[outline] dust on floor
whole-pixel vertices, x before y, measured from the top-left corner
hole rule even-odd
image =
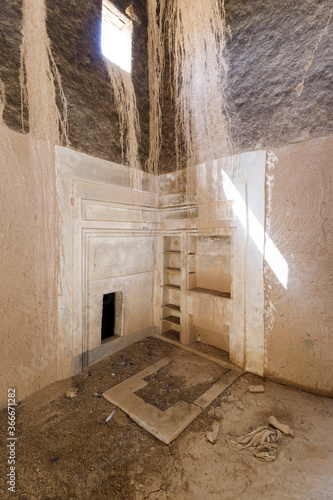
[[[92,366],[76,377],[50,386],[25,399],[17,408],[16,494],[7,491],[6,476],[8,472],[6,438],[8,417],[6,410],[0,413],[2,436],[0,472],[1,476],[0,494],[2,498],[37,499],[112,499],[233,500],[269,499],[308,500],[333,499],[333,399],[313,395],[274,383],[249,374],[243,375],[223,393],[169,446],[164,444],[137,425],[119,409],[106,424],[105,420],[115,407],[99,395],[167,355],[173,360],[173,369],[165,374],[161,372],[153,377],[141,397],[163,409],[173,403],[176,396],[195,400],[198,392],[224,373],[223,368],[157,338],[148,338],[129,347]],[[272,463],[261,462],[245,450],[239,451],[228,444],[225,437],[237,438],[266,423],[271,415],[293,428],[295,438],[285,436],[279,446],[277,459]],[[207,438],[207,433],[217,421],[219,425],[219,435],[214,445]],[[249,393],[249,385],[264,383],[265,393]],[[76,398],[65,398],[66,388],[77,386],[78,392]]]

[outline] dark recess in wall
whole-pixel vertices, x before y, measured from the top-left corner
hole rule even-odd
[[[115,316],[115,293],[103,294],[102,320],[101,329],[101,339],[102,341],[109,338],[114,336]]]

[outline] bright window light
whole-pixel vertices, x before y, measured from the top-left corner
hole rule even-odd
[[[104,56],[124,70],[129,73],[131,72],[131,57],[132,35],[132,21],[125,15],[118,11],[109,1],[105,0],[103,1],[102,16],[102,31],[101,42],[102,52]]]

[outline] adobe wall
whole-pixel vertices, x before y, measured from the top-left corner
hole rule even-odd
[[[333,338],[332,294],[333,276],[333,211],[332,202],[333,176],[332,171],[333,149],[333,135],[328,137],[274,149],[277,160],[274,167],[267,174],[271,177],[268,181],[270,192],[267,192],[266,223],[268,234],[287,263],[288,273],[285,288],[266,261],[265,288],[266,323],[265,328],[266,355],[265,372],[268,377],[322,394],[333,395],[333,377],[332,370]]]

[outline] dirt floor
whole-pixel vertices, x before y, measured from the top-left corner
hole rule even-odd
[[[106,424],[105,420],[116,407],[100,396],[103,392],[167,355],[173,362],[147,378],[149,385],[136,394],[163,410],[180,398],[192,402],[227,370],[199,356],[184,351],[178,347],[155,338],[149,338],[128,347],[93,366],[74,378],[54,384],[23,400],[17,408],[17,436],[16,455],[17,461],[16,494],[7,492],[6,478],[0,485],[0,498],[39,499],[150,499],[226,500],[277,499],[324,500],[333,499],[333,399],[316,396],[271,382],[249,374],[243,375],[225,391],[170,445],[165,445],[136,424],[119,408]],[[261,462],[246,450],[239,450],[226,440],[226,435],[234,439],[266,423],[271,414],[292,428],[296,436],[283,436],[275,462]],[[0,415],[2,438],[0,472],[2,479],[8,473],[6,441],[8,412],[2,411]],[[221,430],[215,445],[208,441],[207,433],[217,421]],[[252,394],[248,391],[249,385],[259,383],[265,386],[265,393]],[[78,387],[76,398],[65,398],[68,387]]]

